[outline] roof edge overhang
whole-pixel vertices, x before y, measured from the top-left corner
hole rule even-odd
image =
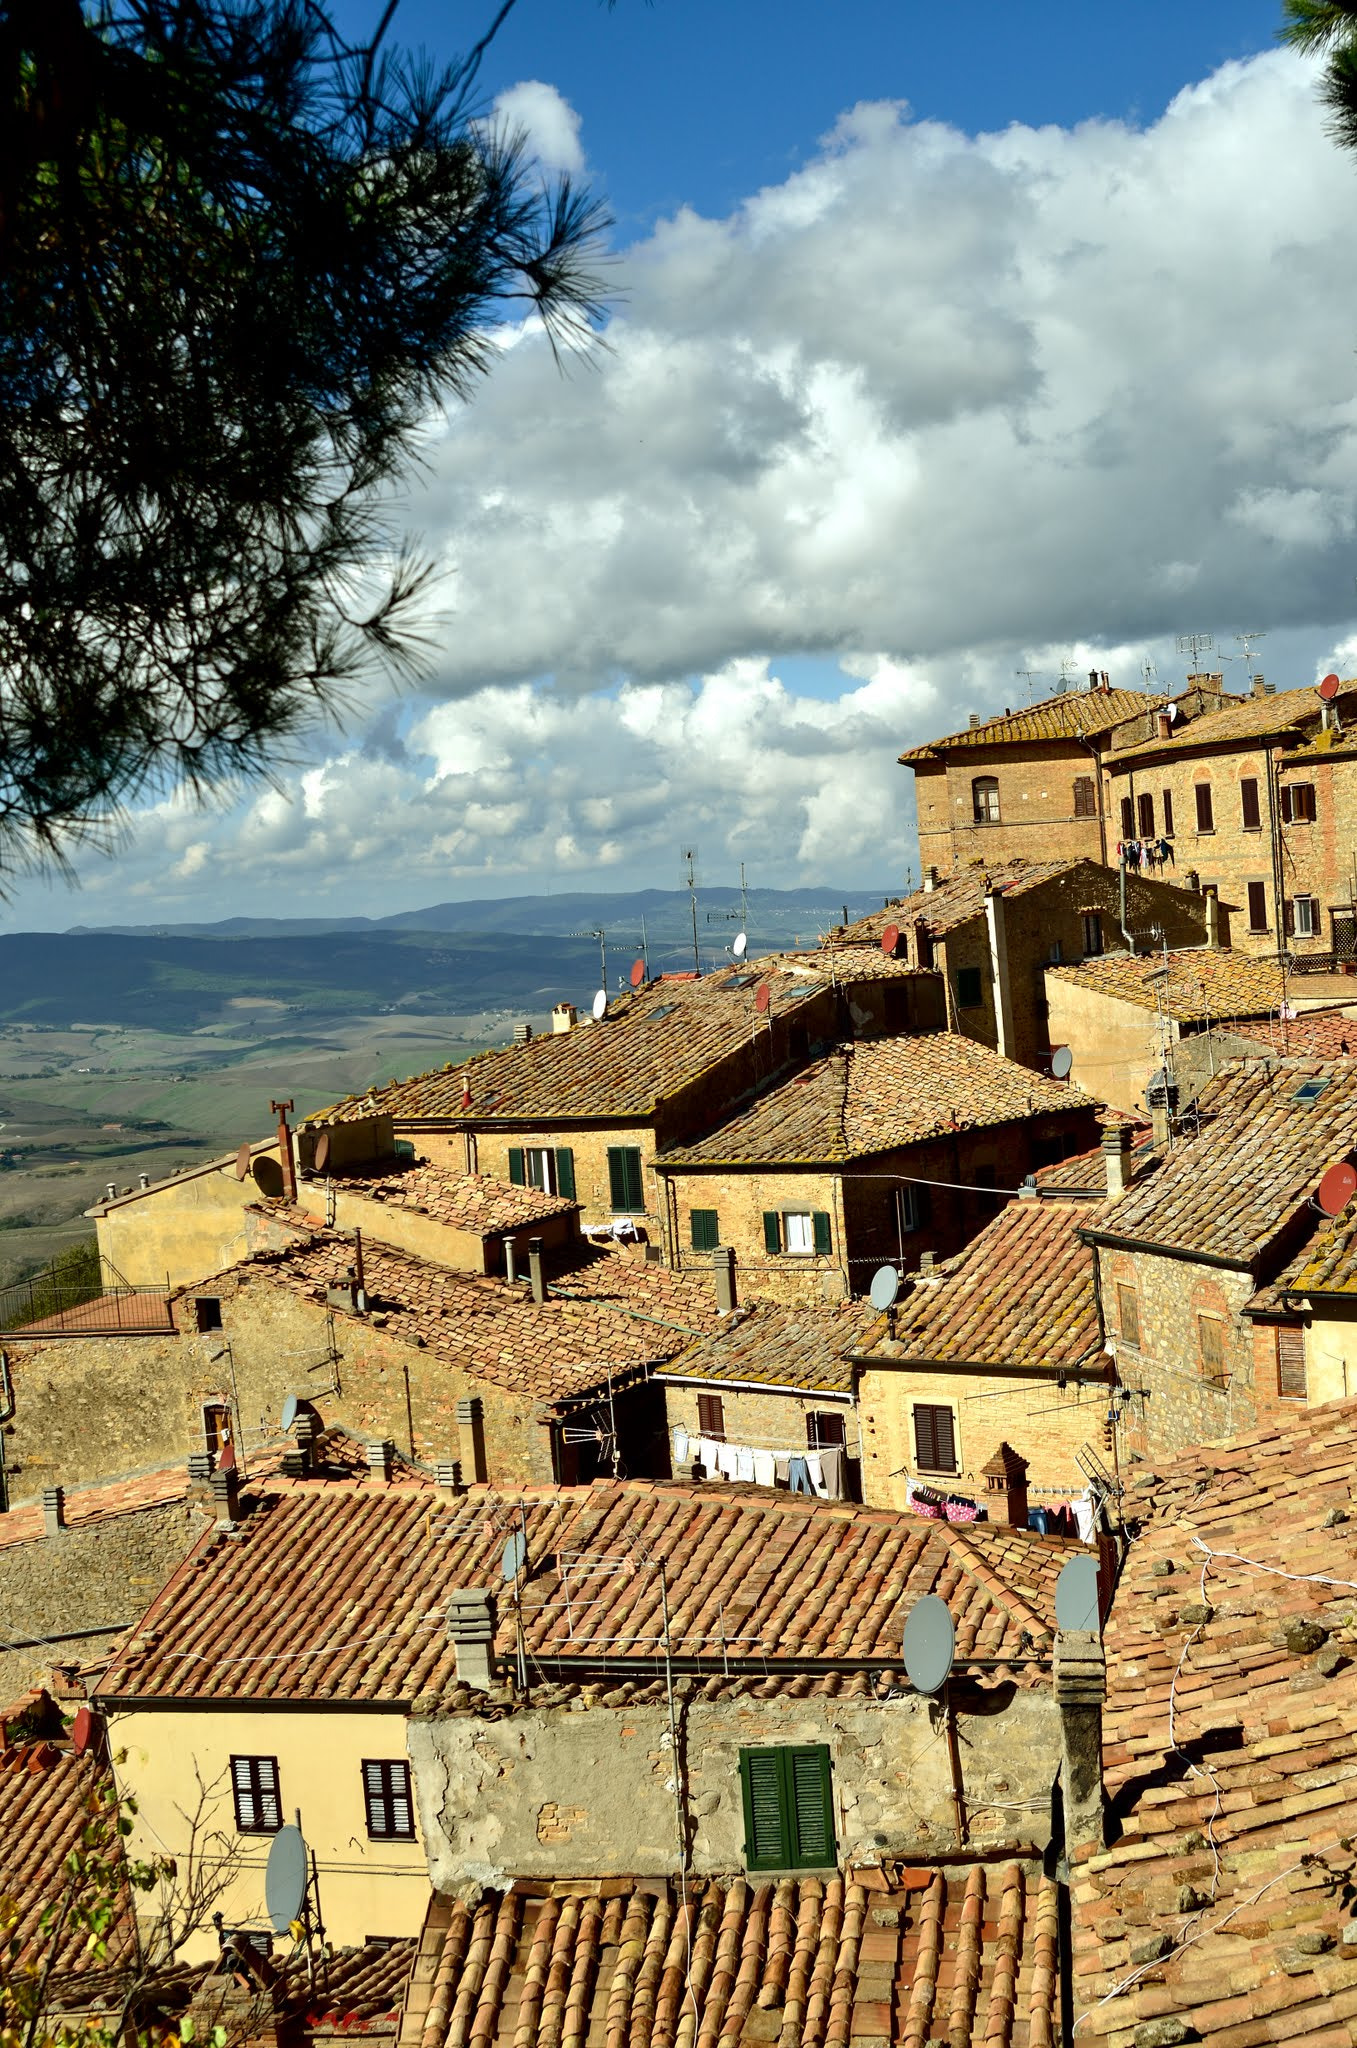
[[[1136,1238],[1116,1233],[1100,1231],[1083,1226],[1076,1232],[1082,1242],[1104,1248],[1119,1249],[1172,1259],[1183,1263],[1200,1264],[1237,1272],[1254,1277],[1256,1265],[1265,1254],[1265,1247],[1259,1251],[1252,1262],[1186,1247],[1166,1244],[1153,1240]]]
[[[656,1370],[651,1377],[657,1382],[672,1385],[688,1385],[700,1387],[718,1386],[734,1391],[803,1397],[809,1396],[853,1404],[856,1396],[851,1386],[840,1389],[812,1385],[742,1380],[716,1373],[698,1374]]]
[[[1041,1383],[1054,1382],[1064,1375],[1089,1378],[1088,1369],[1094,1361],[1106,1356],[1100,1344],[1091,1348],[1075,1360],[1031,1363],[999,1362],[981,1359],[947,1359],[920,1354],[895,1357],[887,1354],[855,1353],[846,1354],[849,1363],[855,1368],[953,1373],[966,1376],[1006,1378]]]

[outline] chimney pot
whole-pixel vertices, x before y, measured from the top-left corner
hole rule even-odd
[[[926,892],[931,892],[937,888],[939,880],[939,871],[937,867],[931,865],[926,869],[923,886]]]
[[[1108,1199],[1115,1200],[1124,1193],[1129,1183],[1129,1172],[1134,1133],[1129,1125],[1119,1125],[1104,1130],[1101,1141],[1106,1175]]]
[[[552,1028],[553,1034],[568,1032],[577,1023],[577,1011],[575,1006],[568,1002],[559,1002],[552,1009]]]
[[[1203,892],[1206,924],[1206,946],[1217,951],[1220,947],[1218,886],[1214,884],[1207,884]]]
[[[478,1691],[488,1691],[495,1682],[496,1673],[494,1653],[495,1601],[493,1594],[484,1589],[460,1589],[452,1594],[447,1615],[447,1628],[454,1650],[458,1682]]]
[[[54,1536],[66,1528],[64,1488],[60,1484],[43,1488],[42,1503],[45,1537]]]
[[[458,1398],[456,1409],[456,1418],[459,1434],[462,1472],[469,1475],[469,1483],[479,1485],[487,1483],[487,1469],[483,1401],[477,1396]]]
[[[543,1263],[543,1240],[539,1235],[528,1239],[529,1269],[533,1302],[540,1305],[546,1302],[547,1294]]]
[[[517,1250],[514,1238],[506,1237],[503,1242],[506,1280],[510,1283],[515,1283],[518,1277],[517,1268]]]
[[[116,1183],[110,1183],[106,1185],[106,1198],[110,1201],[114,1200],[117,1195]]]
[[[1027,1461],[1004,1440],[982,1470],[987,1496],[995,1509],[1001,1508],[1003,1521],[1010,1527],[1026,1529],[1028,1521]]]
[[[969,714],[969,729],[976,729],[982,724],[982,720],[979,714],[973,712]]]
[[[1256,698],[1263,698],[1267,693],[1264,677],[1260,674],[1254,676],[1251,680],[1251,693]]]
[[[461,1480],[461,1469],[460,1462],[456,1460],[438,1460],[435,1467],[436,1490],[441,1501],[450,1502],[461,1496],[464,1491]]]
[[[519,1023],[514,1026],[514,1043],[523,1044],[530,1042],[533,1036],[533,1027],[531,1023]]]
[[[936,1261],[936,1255],[934,1251],[928,1250],[920,1254],[918,1270],[922,1273],[933,1272]]]
[[[733,1247],[717,1246],[712,1254],[718,1312],[724,1315],[731,1313],[737,1305],[735,1270],[735,1253]]]
[[[219,1527],[235,1527],[240,1521],[238,1473],[233,1469],[219,1469],[211,1475],[211,1488],[215,1518]]]
[[[394,1442],[388,1438],[368,1440],[366,1450],[370,1478],[381,1483],[390,1483],[393,1474]]]
[[[210,1485],[214,1464],[212,1456],[208,1451],[190,1453],[188,1459],[188,1478],[192,1486],[204,1488]]]
[[[149,1186],[149,1174],[145,1172],[140,1172],[138,1176],[140,1190],[145,1191]]]

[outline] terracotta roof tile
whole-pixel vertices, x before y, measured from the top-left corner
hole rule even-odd
[[[1306,1055],[1329,1060],[1357,1055],[1357,1019],[1344,1013],[1354,1005],[1346,1004],[1341,1007],[1304,1012],[1283,1022],[1275,1018],[1263,1023],[1242,1023],[1235,1028],[1235,1036],[1253,1040],[1276,1058]],[[1303,993],[1311,978],[1307,976],[1303,982],[1291,981],[1290,992],[1294,997],[1298,987]]]
[[[581,1207],[577,1201],[530,1187],[516,1185],[490,1174],[453,1172],[433,1162],[423,1161],[404,1168],[384,1164],[380,1169],[348,1171],[335,1176],[340,1185],[373,1202],[396,1209],[430,1216],[462,1231],[489,1236],[526,1227],[549,1217],[569,1213]],[[304,1208],[308,1199],[308,1183],[299,1188],[299,1201]],[[311,1183],[310,1192],[314,1194],[320,1184]]]
[[[64,1859],[81,1845],[83,1831],[108,1811],[116,1795],[109,1765],[91,1749],[83,1758],[75,1758],[57,1712],[43,1694],[6,1711],[4,1743],[0,1750],[0,1896],[16,1901],[19,1916],[13,1934],[23,1955],[49,1957],[56,1978],[63,1980],[129,1961],[135,1954],[131,1902],[121,1881],[115,1885],[115,1915],[109,1932],[107,1962],[98,1962],[86,1952],[87,1931],[67,1921],[52,1948],[40,1927],[45,1909],[62,1904]],[[119,1861],[116,1838],[108,1845]],[[37,1732],[24,1734],[26,1718]]]
[[[1092,1252],[1077,1234],[1086,1223],[1106,1212],[1106,1207],[1047,1199],[1014,1199],[961,1253],[937,1266],[931,1275],[916,1275],[896,1312],[894,1335],[880,1338],[869,1354],[882,1363],[928,1360],[1006,1365],[1077,1366],[1099,1356],[1103,1341],[1098,1319]]]
[[[1256,1018],[1277,1010],[1283,999],[1283,979],[1275,961],[1204,947],[1148,955],[1108,954],[1076,964],[1047,967],[1047,976],[1154,1012],[1162,1005],[1168,1015],[1180,1022],[1199,1022],[1209,1017],[1217,1025],[1234,1018]],[[1294,997],[1297,985],[1293,978],[1288,992]]]
[[[851,1393],[852,1377],[846,1354],[863,1347],[881,1316],[866,1302],[785,1307],[762,1304],[737,1311],[713,1334],[671,1360],[655,1377],[662,1380],[699,1380],[716,1383],[745,1382],[813,1390]]]
[[[1171,739],[1156,739],[1115,752],[1109,764],[1114,767],[1146,757],[1178,756],[1214,746],[1233,745],[1298,730],[1319,719],[1321,704],[1313,688],[1302,688],[1260,697],[1251,696],[1176,724]]]
[[[678,1890],[666,1883],[561,1884],[484,1893],[477,1902],[435,1898],[420,1948],[420,1975],[432,1981],[418,2048],[555,2048],[559,2042],[628,2042],[631,2048],[672,2048],[673,2042],[778,2043],[780,2048],[849,2048],[852,2043],[887,2039],[909,2048],[944,2040],[953,2048],[1050,2048],[1058,2030],[1057,1891],[1053,1881],[1015,1861],[950,1873],[922,1870],[883,1884],[882,1874],[698,1882]]]
[[[1357,1202],[1353,1202],[1336,1218],[1323,1220],[1267,1292],[1270,1302],[1280,1307],[1283,1294],[1357,1294]]]
[[[1357,1951],[1342,1941],[1357,1871],[1351,1824],[1357,1785],[1357,1709],[1351,1673],[1357,1454],[1357,1403],[1312,1409],[1291,1424],[1191,1452],[1134,1482],[1128,1507],[1144,1521],[1126,1562],[1107,1626],[1108,1700],[1104,1718],[1105,1785],[1121,1836],[1105,1853],[1084,1856],[1073,1872],[1075,1978],[1080,2038],[1133,2048],[1139,2027],[1164,2014],[1181,2016],[1197,2039],[1228,2048],[1278,2041],[1320,2044],[1357,2039]]]
[[[1351,1150],[1354,1106],[1357,1102],[1357,1063],[1290,1059],[1274,1062],[1230,1061],[1207,1086],[1193,1107],[1201,1134],[1178,1146],[1154,1176],[1129,1190],[1110,1213],[1087,1226],[1097,1236],[1204,1253],[1247,1269],[1256,1265],[1274,1242],[1299,1225],[1325,1167]],[[1309,1102],[1307,1084],[1325,1084]]]
[[[1081,1192],[1104,1197],[1107,1189],[1107,1159],[1100,1145],[1085,1152],[1037,1169],[1032,1177],[1045,1196]],[[1159,1166],[1162,1157],[1155,1147],[1147,1126],[1133,1118],[1118,1114],[1116,1120],[1130,1126],[1133,1132],[1133,1148],[1128,1165],[1130,1181],[1139,1180]],[[1109,1127],[1114,1119],[1103,1111],[1099,1121]]]
[[[883,933],[889,925],[909,925],[920,921],[937,937],[984,914],[986,887],[999,887],[1005,895],[1021,895],[1092,864],[1079,857],[1037,862],[1018,859],[973,864],[939,880],[932,889],[923,889],[835,931],[836,940],[879,945]]]
[[[510,1530],[525,1527],[531,1570],[522,1602],[526,1649],[543,1676],[578,1677],[600,1658],[647,1679],[662,1675],[660,1584],[643,1560],[665,1560],[672,1650],[685,1657],[709,1657],[718,1677],[742,1655],[759,1660],[754,1678],[765,1680],[767,1658],[898,1658],[901,1603],[938,1591],[952,1609],[960,1664],[989,1659],[1021,1682],[1036,1683],[1026,1644],[1044,1656],[1053,1627],[1055,1579],[1077,1546],[986,1523],[963,1528],[895,1512],[770,1493],[621,1481],[502,1497],[479,1490],[451,1504],[412,1489],[262,1484],[256,1505],[231,1538],[209,1533],[154,1600],[98,1688],[106,1698],[297,1699],[416,1701],[454,1695],[455,1661],[444,1620],[453,1589],[499,1587],[502,1545]],[[507,1654],[515,1642],[511,1607],[500,1602],[498,1643]],[[722,1619],[738,1604],[738,1625]]]
[[[1065,691],[1017,712],[1009,712],[962,731],[932,741],[903,753],[898,759],[904,763],[936,757],[946,750],[1026,743],[1048,739],[1066,739],[1103,733],[1123,722],[1167,702],[1167,698],[1132,689]]]
[[[658,1155],[656,1167],[755,1162],[832,1163],[913,1144],[952,1131],[983,1128],[1044,1113],[1096,1108],[1094,1101],[1076,1088],[1047,1079],[956,1033],[940,1032],[860,1041],[839,1046],[788,1079],[777,1083],[703,1138]]]

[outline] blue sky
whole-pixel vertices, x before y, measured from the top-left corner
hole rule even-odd
[[[1312,71],[1276,47],[1277,0],[1144,0],[1118,8],[976,0],[965,8],[792,0],[519,0],[482,67],[483,110],[525,128],[547,176],[569,169],[607,198],[616,220],[609,350],[561,375],[532,326],[503,326],[501,358],[472,401],[431,430],[428,472],[404,510],[444,573],[431,673],[399,700],[377,687],[345,731],[313,734],[271,789],[228,792],[206,810],[160,800],[129,819],[115,858],[80,857],[80,888],[25,882],[0,917],[7,929],[243,914],[379,914],[462,896],[679,883],[681,847],[697,843],[706,879],[852,887],[903,882],[916,858],[906,747],[1006,704],[1097,666],[1121,686],[1182,681],[1177,634],[1213,633],[1229,688],[1243,683],[1244,629],[1265,633],[1252,655],[1281,688],[1357,666],[1357,164],[1326,138]],[[476,36],[490,12],[401,0],[395,34],[445,59]],[[377,12],[344,0],[343,25],[356,34]]]

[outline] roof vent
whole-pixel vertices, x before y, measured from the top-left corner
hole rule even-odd
[[[973,712],[969,715],[969,728],[973,730],[979,728],[982,723],[980,715]]]
[[[552,1033],[568,1032],[576,1025],[578,1013],[575,1006],[568,1002],[559,1002],[552,1008]]]
[[[525,1044],[531,1041],[533,1036],[533,1027],[531,1023],[519,1023],[514,1026],[513,1038],[515,1044]]]

